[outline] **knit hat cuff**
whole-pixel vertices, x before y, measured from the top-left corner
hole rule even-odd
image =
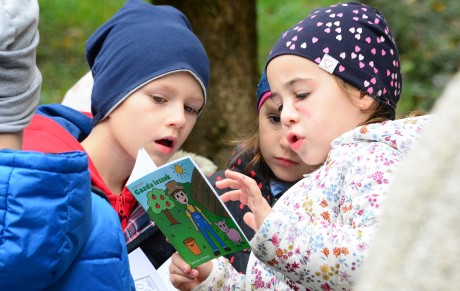
[[[155,80],[168,75],[171,74],[179,72],[186,72],[191,74],[199,83],[202,90],[205,98],[205,103],[207,99],[207,91],[205,86],[199,77],[193,72],[189,70],[185,70],[177,69],[179,70],[172,71],[168,71],[165,73],[161,75],[155,76],[138,85],[138,86],[134,88],[124,96],[115,104],[112,107],[101,119],[102,120],[106,118],[109,115],[125,100],[132,94],[145,85]],[[202,112],[202,108],[203,109],[205,104],[203,104],[203,107],[199,110],[198,115]]]
[[[268,92],[263,93],[260,99],[258,106],[258,110],[259,112],[262,106],[265,102],[265,101],[271,97],[271,91],[266,91]]]

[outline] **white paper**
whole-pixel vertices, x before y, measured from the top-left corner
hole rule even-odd
[[[138,152],[134,167],[130,176],[126,184],[127,185],[128,185],[142,177],[148,174],[157,168],[156,164],[153,161],[143,147]]]
[[[163,291],[176,290],[170,282],[169,275],[169,265],[170,259],[163,264],[157,271],[154,267],[141,249],[137,248],[129,254],[130,270],[134,280],[135,287],[137,291]]]
[[[169,267],[169,266],[171,263],[171,257],[166,261],[158,268],[158,272],[161,278],[163,278],[165,285],[167,285],[165,290],[177,290],[172,284],[170,280]]]

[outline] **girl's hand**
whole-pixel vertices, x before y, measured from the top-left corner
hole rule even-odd
[[[228,188],[237,189],[235,190],[229,191],[222,195],[221,198],[224,202],[231,200],[232,201],[239,201],[249,207],[252,212],[249,212],[244,215],[244,219],[245,223],[257,232],[265,219],[271,210],[271,208],[267,201],[262,195],[256,181],[238,172],[227,170],[226,169],[225,174],[227,178],[216,182],[216,186],[221,189]]]
[[[213,266],[211,261],[205,263],[199,266],[195,269],[192,269],[183,259],[178,253],[174,253],[171,259],[171,263],[169,267],[170,279],[173,286],[177,289],[183,291],[190,290],[204,281],[208,277],[212,270],[212,266]]]

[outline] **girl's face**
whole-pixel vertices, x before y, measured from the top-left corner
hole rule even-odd
[[[342,134],[356,127],[365,121],[371,114],[368,110],[374,101],[370,96],[360,97],[359,91],[353,87],[351,94],[340,87],[334,76],[323,70],[315,63],[305,58],[293,55],[283,55],[272,59],[267,68],[267,74],[272,93],[272,99],[277,107],[281,110],[281,121],[288,141],[292,150],[299,154],[303,161],[307,164],[314,165],[324,163],[331,147],[331,142]]]
[[[301,179],[303,174],[309,173],[311,170],[300,158],[297,154],[290,149],[289,144],[282,129],[280,118],[280,114],[272,99],[267,99],[263,104],[259,113],[259,136],[261,153],[265,161],[277,178],[284,181],[292,182]]]
[[[111,113],[107,119],[111,134],[110,139],[114,146],[118,147],[121,152],[125,152],[135,160],[139,148],[144,147],[158,167],[166,162],[181,146],[192,130],[196,122],[198,111],[204,106],[204,99],[203,92],[198,82],[189,72],[176,72],[152,81],[139,89],[130,96]]]

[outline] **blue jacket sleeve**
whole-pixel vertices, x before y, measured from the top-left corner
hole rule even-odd
[[[9,290],[13,287],[17,290],[25,290],[32,286],[37,289],[42,289],[59,279],[67,270],[87,240],[91,226],[91,199],[90,176],[88,170],[88,160],[86,154],[79,152],[72,152],[60,154],[45,154],[36,152],[1,150],[0,155],[0,290]]]

